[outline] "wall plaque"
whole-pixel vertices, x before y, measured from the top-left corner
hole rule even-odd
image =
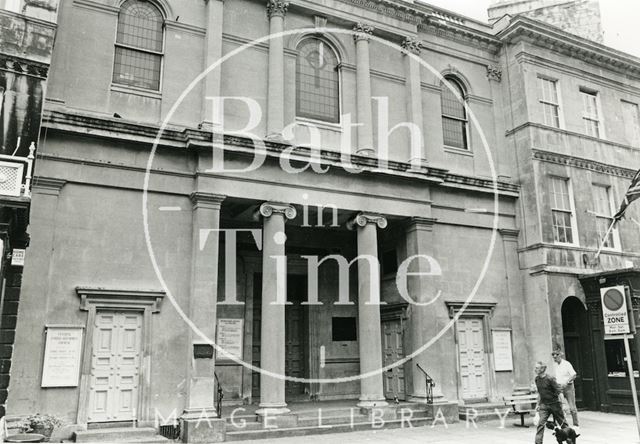
[[[41,387],[74,387],[78,386],[79,374],[82,349],[83,327],[79,326],[46,326],[46,338]]]
[[[513,371],[513,362],[511,340],[511,330],[492,330],[493,348],[495,371]]]
[[[220,359],[230,359],[230,355],[238,359],[242,359],[243,335],[243,319],[223,318],[217,320],[217,338],[216,343],[224,352],[220,351],[218,357]]]

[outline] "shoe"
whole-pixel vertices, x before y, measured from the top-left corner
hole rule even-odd
[[[571,428],[573,428],[578,435],[580,433],[580,429],[579,426],[575,425]]]

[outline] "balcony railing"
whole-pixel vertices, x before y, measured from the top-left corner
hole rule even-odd
[[[29,148],[29,153],[26,157],[11,155],[6,155],[0,154],[0,196],[22,197],[27,198],[31,198],[31,184],[33,169],[33,165],[35,157],[35,144],[32,142]]]

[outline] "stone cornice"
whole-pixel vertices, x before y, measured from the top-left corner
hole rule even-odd
[[[43,114],[42,127],[51,130],[103,139],[118,140],[126,139],[130,142],[150,145],[154,143],[159,130],[157,125],[138,123],[96,114],[80,113],[63,108],[64,112],[59,109],[46,109]],[[410,162],[388,161],[385,169],[381,170],[375,158],[360,156],[352,154],[349,159],[351,166],[361,169],[362,174],[369,174],[394,177],[411,181],[424,181],[452,188],[466,189],[489,193],[494,193],[494,182],[489,179],[451,173],[446,169],[430,166],[423,171],[412,171]],[[211,132],[190,128],[179,128],[170,125],[163,133],[158,146],[180,150],[211,150],[212,136]],[[255,151],[252,139],[236,136],[216,134],[213,135],[218,143],[224,138],[225,150],[253,158]],[[320,158],[323,164],[337,168],[344,167],[344,154],[331,150],[320,150]],[[291,149],[290,144],[264,141],[267,157],[279,157],[285,149]],[[498,181],[497,190],[500,195],[517,198],[520,186],[509,182]],[[311,150],[307,147],[296,147],[295,154],[302,159],[311,157]]]
[[[576,58],[587,63],[602,67],[608,70],[635,77],[640,77],[640,59],[625,53],[595,42],[566,32],[556,27],[522,16],[517,16],[511,24],[496,35],[505,43],[514,43],[525,41],[551,50],[561,54]]]
[[[429,34],[441,37],[448,40],[452,40],[483,49],[492,53],[497,53],[502,45],[501,41],[493,36],[471,28],[437,19],[431,18],[425,22],[418,25],[418,30]]]
[[[632,169],[610,165],[593,160],[552,152],[537,149],[533,149],[532,154],[533,158],[541,161],[574,167],[593,171],[625,178],[628,179],[632,179],[636,171]]]
[[[368,224],[374,224],[381,229],[386,228],[388,224],[387,219],[383,216],[379,214],[361,212],[357,214],[354,218],[348,221],[346,225],[348,229],[352,230],[358,227],[364,227]]]
[[[96,1],[90,0],[73,0],[73,5],[77,7],[99,11],[104,13],[108,13],[113,15],[117,15],[119,11],[119,7],[104,4]]]
[[[34,176],[32,184],[32,195],[37,193],[42,194],[58,195],[63,186],[66,184],[66,180],[60,179],[37,176]]]
[[[49,65],[44,63],[5,54],[0,54],[0,69],[18,74],[31,76],[42,79],[46,79],[48,75]]]

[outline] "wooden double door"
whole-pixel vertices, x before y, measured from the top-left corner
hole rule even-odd
[[[91,354],[91,367],[88,414],[87,418],[88,422],[116,422],[133,421],[137,419],[137,414],[142,346],[142,326],[143,314],[139,312],[117,311],[98,311],[95,316]]]
[[[307,280],[305,275],[287,275],[287,301],[292,303],[285,306],[285,359],[285,375],[300,378],[308,378],[309,374],[309,348],[308,308],[301,303],[307,300]],[[261,296],[262,288],[262,274],[255,273],[254,278],[253,334],[252,363],[255,367],[260,368],[262,300]],[[307,384],[295,381],[285,380],[285,395],[287,401],[303,400],[308,398]],[[260,372],[252,372],[252,397],[254,401],[260,398]]]

